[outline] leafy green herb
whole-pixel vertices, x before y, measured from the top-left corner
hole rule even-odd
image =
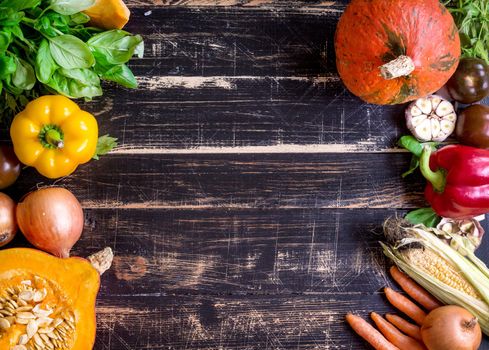
[[[423,208],[415,210],[408,213],[404,218],[413,225],[422,224],[427,227],[436,227],[441,220],[441,217],[436,214],[432,208]]]
[[[96,152],[92,159],[98,160],[100,155],[105,155],[115,148],[116,146],[117,148],[117,138],[112,137],[108,135],[104,135],[99,137],[96,149]]]
[[[82,98],[89,99],[102,95],[101,80],[113,81],[127,88],[137,88],[137,82],[133,74],[126,64],[133,56],[143,57],[144,43],[142,37],[120,30],[105,31],[87,25],[91,18],[81,12],[94,4],[96,0],[0,0],[0,119],[7,122],[31,100],[43,94],[58,93],[73,98]]]
[[[464,57],[475,57],[485,60],[489,65],[489,56],[488,52],[489,44],[489,0],[454,0],[446,1],[444,3],[452,14],[459,29],[462,45],[462,52]]]

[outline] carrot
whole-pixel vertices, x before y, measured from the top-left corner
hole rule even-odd
[[[386,314],[386,319],[392,324],[397,327],[400,331],[413,338],[419,341],[423,341],[422,340],[420,332],[420,327],[411,323],[407,321],[403,318],[397,315],[393,314]]]
[[[393,325],[387,321],[380,315],[372,311],[371,316],[377,327],[380,331],[385,337],[389,341],[396,346],[401,350],[427,350],[419,342],[408,336],[402,333]]]
[[[346,316],[346,320],[350,325],[354,331],[377,350],[401,350],[395,346],[391,343],[378,331],[371,325],[361,317],[348,313]]]
[[[426,317],[426,313],[420,308],[406,297],[390,288],[386,287],[384,290],[387,298],[391,304],[412,319],[419,325],[421,325]]]
[[[443,305],[437,300],[423,288],[405,274],[398,269],[397,266],[392,266],[390,269],[391,276],[408,295],[418,303],[425,308],[430,311]]]

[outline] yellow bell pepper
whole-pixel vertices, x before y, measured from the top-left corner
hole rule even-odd
[[[29,103],[24,110],[14,117],[10,130],[10,134],[14,147],[14,151],[20,161],[26,165],[35,167],[41,174],[49,178],[57,178],[69,175],[74,172],[78,165],[88,162],[95,155],[98,138],[98,127],[97,122],[93,115],[80,109],[77,104],[66,97],[59,95],[48,95],[39,98]]]

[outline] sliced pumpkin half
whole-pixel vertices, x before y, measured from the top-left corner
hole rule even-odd
[[[0,350],[27,350],[34,349],[69,350],[89,350],[93,348],[96,332],[95,303],[100,284],[100,278],[99,274],[89,261],[81,258],[73,258],[61,259],[37,250],[24,248],[14,248],[0,251]]]

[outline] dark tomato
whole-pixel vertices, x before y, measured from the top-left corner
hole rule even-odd
[[[458,68],[447,84],[448,91],[454,100],[466,104],[470,104],[481,100],[489,94],[489,67],[483,60],[475,58],[464,58],[460,60]]]
[[[12,185],[16,181],[20,174],[21,170],[21,164],[15,154],[12,147],[4,145],[0,147],[0,189],[4,189]]]
[[[463,110],[461,114],[459,115],[456,127],[456,135],[459,141],[463,144],[480,148],[489,148],[489,107],[485,105],[480,105],[476,104],[470,106]]]

